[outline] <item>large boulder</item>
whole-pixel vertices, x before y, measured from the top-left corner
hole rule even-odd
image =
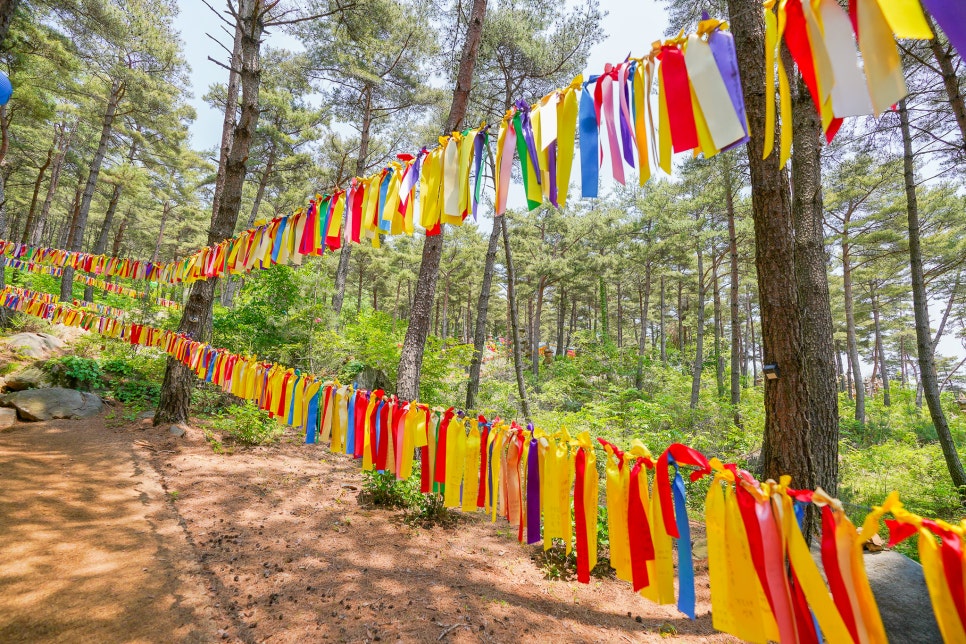
[[[41,359],[49,357],[52,352],[62,349],[65,345],[63,341],[52,335],[44,333],[31,333],[25,332],[10,336],[6,341],[7,346],[12,350],[25,356],[37,359]]]
[[[7,376],[2,388],[8,391],[21,391],[29,389],[37,389],[50,386],[47,375],[39,368],[35,366],[29,366]]]
[[[44,421],[57,418],[86,418],[99,414],[103,407],[103,403],[97,395],[85,392],[55,387],[56,388],[39,389],[22,391],[0,396],[0,406],[15,408],[20,419],[27,421]]]
[[[919,644],[942,643],[942,639],[933,611],[921,564],[897,552],[885,550],[876,552],[864,552],[863,559],[870,586],[879,609],[888,640],[892,642]],[[824,571],[818,544],[812,542],[812,556],[824,578]]]
[[[882,617],[887,636],[890,641],[914,644],[938,643],[943,641],[933,611],[921,564],[892,550],[864,554],[864,561],[871,588]]]

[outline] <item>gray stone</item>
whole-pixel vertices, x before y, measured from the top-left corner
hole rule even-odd
[[[101,412],[103,405],[101,398],[94,394],[56,387],[22,391],[0,396],[0,406],[16,408],[19,419],[27,421],[44,421],[57,418],[86,418],[94,416]]]
[[[54,351],[64,348],[64,343],[58,338],[49,334],[43,333],[19,333],[9,337],[6,342],[9,348],[31,358],[46,358]]]
[[[934,615],[921,564],[895,551],[884,550],[877,552],[864,552],[863,558],[870,586],[878,606],[889,641],[916,644],[939,643],[943,641]],[[811,553],[821,573],[825,578],[819,545],[813,542]]]
[[[17,419],[16,409],[8,408],[0,408],[0,430],[8,429],[14,425]]]
[[[883,551],[875,553],[865,553],[864,561],[871,588],[880,611],[888,639],[893,642],[901,642],[913,644],[943,642],[933,611],[921,564],[894,551]]]
[[[5,380],[5,389],[8,391],[21,391],[29,389],[37,389],[51,386],[46,373],[36,366],[29,366],[7,376]]]
[[[143,420],[148,419],[153,420],[155,413],[152,411],[143,411],[137,415],[136,420]]]
[[[379,389],[390,390],[392,385],[387,376],[382,370],[367,366],[356,376],[354,380],[358,387],[372,391]]]
[[[176,425],[178,424],[169,426],[169,434],[170,434],[178,438],[182,438],[186,435],[187,429],[184,425]]]

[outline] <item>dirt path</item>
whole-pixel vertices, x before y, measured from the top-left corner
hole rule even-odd
[[[0,641],[61,641],[424,642],[506,642],[735,641],[711,630],[706,572],[698,573],[698,620],[691,622],[670,606],[657,606],[632,593],[628,585],[613,578],[592,580],[591,585],[548,580],[531,557],[538,549],[519,546],[505,522],[494,525],[474,514],[452,530],[411,528],[396,513],[359,506],[361,479],[356,462],[291,438],[274,447],[215,455],[196,431],[177,441],[160,431],[96,420],[25,425],[0,435],[0,632]]]
[[[133,447],[131,437],[105,428],[103,419],[22,424],[0,436],[0,642],[96,642],[209,641],[217,637],[190,548],[153,470]]]

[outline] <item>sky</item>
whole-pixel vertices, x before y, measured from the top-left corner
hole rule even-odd
[[[191,128],[192,144],[197,149],[214,148],[220,139],[223,115],[206,105],[202,98],[211,84],[227,82],[227,71],[209,60],[209,56],[224,62],[226,55],[225,51],[205,34],[210,34],[230,48],[232,40],[221,28],[224,23],[200,0],[179,0],[181,12],[174,23],[185,44],[186,57],[191,68],[190,77],[192,98],[189,102],[195,107],[198,117]],[[588,71],[599,72],[607,62],[614,63],[623,60],[629,52],[639,56],[649,50],[653,41],[662,37],[667,25],[666,14],[657,0],[602,0],[601,5],[608,13],[602,24],[607,39],[594,49],[588,62]],[[300,46],[299,41],[276,29],[264,42],[270,46],[298,50]],[[211,5],[219,9],[223,2],[216,0]],[[541,97],[519,97],[534,101]],[[641,30],[641,25],[647,25],[647,31]]]

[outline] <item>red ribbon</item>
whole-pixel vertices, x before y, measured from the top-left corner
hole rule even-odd
[[[672,456],[678,465],[690,465],[700,468],[690,474],[690,480],[694,482],[712,471],[705,456],[696,450],[679,443],[674,443],[669,446],[658,460],[656,476],[657,491],[660,497],[666,533],[675,538],[680,538],[674,516],[673,499],[671,487],[669,480],[669,464],[668,455]]]
[[[477,508],[484,508],[487,488],[489,483],[487,477],[488,470],[487,466],[489,425],[487,425],[484,417],[480,415],[478,420],[482,427],[480,438],[480,462],[478,495],[477,496]]]
[[[835,536],[836,528],[835,514],[829,506],[823,506],[822,511],[822,525],[821,554],[824,568],[833,599],[854,641],[859,642],[860,640],[850,598],[845,584],[838,557],[838,549]]]
[[[697,148],[699,143],[691,98],[690,85],[683,53],[677,45],[663,45],[659,58],[662,63],[664,86],[673,150],[677,153]]]
[[[586,470],[586,456],[583,446],[577,452],[575,462],[575,472],[574,505],[576,528],[577,574],[578,583],[590,583],[590,573],[587,532],[588,528],[587,522],[588,518],[585,511],[585,495],[584,491]]]
[[[649,578],[646,565],[647,561],[655,559],[655,551],[649,524],[641,496],[639,479],[644,459],[640,458],[633,464],[630,475],[630,487],[628,501],[628,528],[630,553],[632,573],[632,585],[635,592],[649,585]]]

